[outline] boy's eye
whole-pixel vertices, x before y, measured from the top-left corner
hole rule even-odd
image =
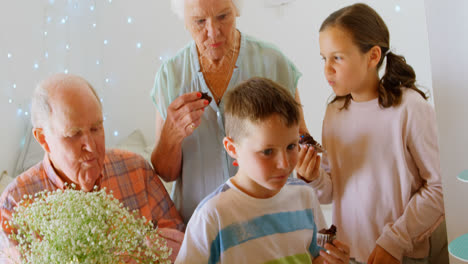
[[[205,21],[205,19],[199,19],[194,22],[199,25],[200,25],[204,23]]]
[[[263,150],[262,153],[263,155],[268,156],[272,154],[273,150],[271,149],[265,149],[267,150]]]
[[[296,144],[291,144],[287,146],[288,151],[289,150],[293,150],[296,149],[297,144],[296,146]]]

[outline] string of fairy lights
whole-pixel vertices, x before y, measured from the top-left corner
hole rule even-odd
[[[113,4],[113,0],[98,1],[92,0],[43,0],[42,18],[39,23],[41,32],[39,36],[42,37],[37,43],[42,51],[36,58],[29,58],[32,67],[32,71],[40,72],[43,77],[55,72],[71,73],[76,66],[71,64],[71,59],[72,54],[80,53],[86,53],[76,44],[74,45],[71,40],[71,35],[75,33],[73,30],[77,27],[89,27],[88,30],[97,34],[101,34],[102,39],[96,44],[97,51],[93,60],[97,74],[102,76],[101,81],[96,83],[96,88],[101,96],[100,100],[104,103],[104,90],[111,88],[117,84],[112,79],[112,74],[107,71],[105,58],[106,48],[112,44],[111,36],[106,36],[107,32],[100,30],[100,20],[103,9],[108,8]],[[24,88],[19,86],[15,80],[6,80],[7,84],[7,88],[6,97],[7,103],[13,106],[14,112],[18,118],[22,118],[29,123],[30,114],[30,98],[19,98],[16,93],[17,89]],[[20,57],[22,54],[16,54],[12,51],[7,51],[6,58],[7,65],[5,74],[8,79],[12,79],[11,68],[7,66],[15,63],[15,58]],[[128,25],[132,26],[135,22],[135,17],[131,16],[122,17]],[[134,40],[135,49],[143,49],[143,42],[139,40]],[[119,135],[119,130],[114,130],[110,133],[116,137]],[[162,61],[168,57],[163,55],[156,58]],[[108,115],[104,113],[104,122]]]

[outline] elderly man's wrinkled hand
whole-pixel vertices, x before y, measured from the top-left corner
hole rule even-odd
[[[172,248],[172,253],[170,257],[171,261],[174,262],[177,256],[184,238],[184,233],[180,231],[175,229],[165,228],[159,228],[158,230],[160,236],[166,239],[168,247]]]
[[[174,100],[169,106],[167,110],[167,116],[166,120],[164,124],[163,132],[178,139],[182,140],[193,133],[195,129],[199,126],[201,122],[201,118],[204,112],[205,107],[209,104],[208,100],[201,99],[202,94],[199,92],[193,92],[191,93],[183,94]]]

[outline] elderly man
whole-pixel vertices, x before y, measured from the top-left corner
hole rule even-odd
[[[105,150],[105,142],[102,109],[99,99],[95,91],[89,83],[81,77],[63,74],[57,74],[40,83],[36,89],[32,102],[32,111],[33,135],[45,151],[44,159],[39,163],[17,177],[6,189],[0,199],[0,218],[3,228],[6,233],[12,232],[6,228],[5,222],[11,218],[11,212],[25,194],[30,195],[45,190],[63,189],[66,183],[76,185],[78,189],[88,192],[95,186],[113,191],[114,197],[122,202],[124,206],[130,209],[139,211],[140,215],[150,220],[159,227],[164,236],[178,240],[182,239],[184,225],[181,218],[163,185],[150,165],[139,155],[121,150]],[[172,243],[173,248],[178,251],[178,243]]]

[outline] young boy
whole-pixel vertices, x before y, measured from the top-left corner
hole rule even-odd
[[[325,227],[325,221],[313,189],[300,180],[288,178],[298,161],[298,151],[300,106],[288,91],[275,82],[261,78],[252,78],[241,84],[225,95],[225,128],[226,136],[223,141],[224,147],[231,157],[237,160],[239,168],[238,173],[201,202],[189,221],[185,235],[176,263],[312,263],[321,263],[324,259],[331,263],[343,263],[349,255],[347,247],[338,242],[334,244],[341,248],[326,244],[332,255],[322,252],[316,241],[317,224],[320,228]]]

